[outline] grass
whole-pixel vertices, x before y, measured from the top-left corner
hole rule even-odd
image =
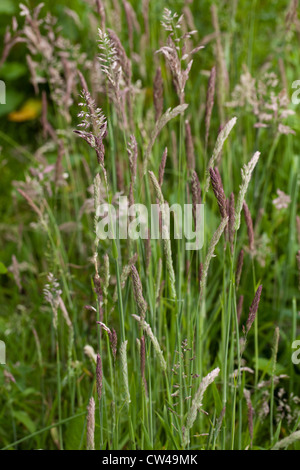
[[[292,84],[299,76],[299,19],[289,22],[287,2],[217,1],[211,10],[212,2],[169,2],[173,13],[185,13],[184,29],[199,32],[179,42],[180,73],[169,48],[162,51],[173,28],[173,38],[181,38],[181,28],[174,28],[179,17],[168,18],[168,31],[161,23],[164,12],[159,2],[137,2],[108,2],[104,1],[105,18],[97,13],[96,2],[66,1],[67,13],[59,2],[45,2],[40,18],[49,12],[58,19],[57,37],[63,36],[70,42],[47,45],[47,26],[39,25],[46,44],[27,38],[13,47],[0,70],[0,79],[6,81],[7,105],[0,105],[1,132],[0,255],[1,294],[0,339],[6,342],[6,365],[0,365],[0,449],[64,449],[153,450],[230,450],[285,448],[299,450],[300,400],[299,366],[292,363],[292,343],[299,338],[299,293],[296,255],[299,250],[299,145],[297,137],[300,126],[298,107],[291,102]],[[198,176],[205,213],[203,249],[187,252],[184,239],[174,239],[172,217],[171,240],[99,240],[95,229],[101,218],[94,215],[100,200],[117,204],[119,192],[127,197],[132,184],[134,201],[149,208],[158,201],[185,206],[195,197],[191,182],[194,170]],[[242,211],[240,227],[235,226],[226,202],[233,192],[237,217],[241,184],[246,186],[240,170],[248,164],[256,151],[261,153],[240,202],[247,201],[253,223],[254,248],[249,247],[249,227]],[[120,37],[115,46],[123,76],[118,93],[116,67],[110,61],[111,43],[99,49],[98,28],[104,24]],[[1,39],[14,14],[18,16],[18,30],[25,24],[35,32],[31,17],[19,16],[19,5],[2,0],[0,28]],[[205,111],[210,72],[217,66],[215,91],[207,147],[205,141]],[[163,84],[163,106],[161,119],[155,122],[155,74],[160,66]],[[192,55],[194,61],[184,88],[176,86],[188,64],[182,57],[200,44],[206,46]],[[89,116],[78,117],[81,90],[88,86],[96,105],[87,99]],[[101,139],[93,147],[74,133],[77,128]],[[95,119],[95,106],[103,109],[90,130],[77,127],[82,119]],[[275,95],[281,110],[295,110],[283,117],[267,106]],[[37,95],[34,91],[35,75],[29,71],[27,53],[37,65]],[[167,146],[168,152],[162,185],[158,183],[163,152]],[[239,286],[236,277],[238,257],[243,248],[244,262]],[[95,427],[87,409],[92,396],[96,402]],[[278,188],[289,197],[282,208],[276,200]],[[108,68],[109,75],[96,67],[100,53]],[[195,163],[191,157],[186,121],[190,124]],[[256,94],[258,110],[244,97],[250,91]],[[218,169],[222,180],[210,181],[209,168]],[[42,91],[48,99],[47,121],[42,109]],[[226,125],[235,116],[237,120],[225,139]],[[236,103],[241,77],[247,85]],[[252,302],[259,286],[263,286],[260,302]],[[253,323],[247,332],[249,309],[254,312]],[[281,99],[280,91],[287,85],[287,101]],[[136,140],[136,178],[134,152],[131,135]],[[224,199],[231,240],[224,219]],[[23,2],[32,11],[37,2]],[[244,299],[242,311],[237,310],[241,295]],[[78,76],[79,69],[88,85]],[[186,102],[188,108],[176,108]],[[100,328],[99,320],[109,328]],[[267,127],[255,126],[262,121]]]

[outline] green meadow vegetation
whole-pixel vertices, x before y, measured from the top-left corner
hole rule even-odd
[[[216,0],[176,0],[163,3],[156,0],[98,0],[34,1],[0,0],[0,79],[5,85],[5,102],[0,95],[0,282],[0,340],[6,344],[6,364],[0,365],[0,448],[8,450],[256,450],[287,449],[300,450],[300,365],[299,294],[300,264],[299,145],[300,119],[300,23],[298,1]],[[101,206],[106,203],[108,221],[115,210],[118,221],[125,217],[118,197],[127,196],[130,204],[143,204],[148,210],[150,228],[150,206],[157,203],[161,209],[159,233],[171,236],[154,240],[149,229],[145,239],[121,239],[117,223],[109,239],[100,238]],[[203,248],[187,251],[185,238],[176,238],[177,222],[173,212],[168,233],[166,204],[192,204],[195,229],[198,204],[204,204]],[[133,222],[134,213],[124,219]]]

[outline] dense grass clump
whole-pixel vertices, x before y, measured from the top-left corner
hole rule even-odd
[[[0,340],[6,344],[6,364],[0,365],[0,447],[4,449],[198,450],[300,449],[299,324],[300,222],[299,191],[299,118],[297,84],[300,74],[298,2],[232,1],[172,1],[163,6],[156,0],[78,0],[70,2],[45,1],[45,5],[29,0],[23,3],[1,0],[0,80],[6,84],[6,104],[0,104],[1,129],[0,258],[1,291]],[[177,216],[190,204],[190,223],[195,231],[200,220],[204,238],[195,249],[186,249],[193,241],[181,235]],[[151,205],[157,204],[157,237],[152,233]],[[141,237],[123,237],[127,225]],[[144,225],[134,223],[138,211],[143,211]],[[103,238],[104,216],[108,224],[109,237]]]

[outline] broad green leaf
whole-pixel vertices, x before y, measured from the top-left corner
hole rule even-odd
[[[32,433],[33,433],[36,431],[36,427],[35,425],[27,413],[22,411],[14,411],[13,413],[14,417],[17,421],[21,423]]]

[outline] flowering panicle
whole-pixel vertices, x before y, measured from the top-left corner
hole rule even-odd
[[[202,407],[202,403],[205,391],[209,386],[211,384],[215,381],[220,372],[220,368],[216,368],[205,377],[203,379],[194,397],[189,411],[187,417],[186,425],[183,432],[183,446],[186,447],[189,443],[190,440],[189,435],[191,429],[197,417],[198,410]]]
[[[286,119],[290,116],[295,114],[294,110],[289,109],[290,103],[286,90],[284,89],[278,92],[278,87],[279,81],[275,73],[265,72],[261,78],[257,79],[253,78],[245,65],[244,71],[240,78],[240,83],[235,88],[232,93],[232,101],[226,105],[234,108],[239,107],[250,108],[253,114],[256,118],[256,122],[253,127],[260,128],[268,128],[274,125],[274,127],[279,134],[295,134],[295,131],[285,124]]]
[[[180,58],[178,52],[178,48],[175,42],[171,36],[169,36],[167,41],[167,45],[158,50],[157,53],[161,52],[165,57],[172,74],[174,86],[177,94],[179,98],[180,104],[184,104],[185,96],[185,88],[193,62],[193,60],[189,61],[185,69],[182,66],[181,62],[186,59],[191,55],[199,51],[203,46],[196,47],[190,54],[184,54],[182,58]]]
[[[121,287],[123,290],[125,286],[128,278],[131,272],[131,268],[136,262],[138,258],[138,256],[136,252],[129,261],[128,264],[124,265],[121,275]],[[118,299],[117,288],[116,286],[113,298],[114,303],[115,301],[116,303]]]
[[[154,350],[159,358],[161,369],[165,372],[167,368],[167,365],[165,360],[161,349],[159,343],[150,326],[147,322],[144,321],[142,327],[143,325],[143,329],[145,332],[149,337],[153,345]],[[133,314],[132,317],[141,324],[141,318],[138,316]]]
[[[243,166],[243,169],[241,170],[242,178],[242,182],[239,193],[236,206],[235,217],[235,231],[239,231],[241,220],[241,213],[246,194],[252,175],[260,156],[260,152],[256,152],[248,164]]]
[[[53,324],[55,329],[57,329],[57,319],[58,319],[57,315],[60,299],[61,294],[62,296],[62,291],[58,282],[52,273],[49,273],[47,277],[48,282],[45,286],[43,291],[45,300],[50,304],[53,312]]]
[[[115,88],[119,85],[115,80],[119,80],[119,73],[117,68],[118,66],[118,60],[117,51],[115,46],[113,42],[107,33],[99,28],[98,33],[99,38],[98,43],[100,51],[99,59],[102,72],[105,74],[109,81]]]
[[[87,90],[82,90],[81,97],[83,101],[78,105],[83,108],[77,116],[83,121],[77,126],[85,130],[75,130],[74,133],[75,133],[89,144],[91,148],[95,149],[97,155],[98,163],[103,166],[104,162],[104,156],[105,150],[103,140],[107,134],[107,122],[102,110],[96,107],[95,101]]]
[[[252,325],[255,320],[259,305],[260,301],[261,294],[263,285],[260,285],[257,290],[254,298],[249,310],[249,314],[246,325],[246,333],[247,335],[250,330]]]
[[[141,328],[142,326],[143,321],[144,322],[148,306],[143,296],[142,287],[141,281],[137,270],[135,266],[133,265],[132,264],[131,269],[132,280],[133,284],[134,296],[140,316],[141,320]]]
[[[179,17],[177,13],[172,14],[171,10],[165,8],[163,18],[162,24],[166,31],[170,33],[167,40],[167,45],[159,49],[156,53],[162,53],[165,57],[172,74],[175,89],[180,101],[180,105],[184,103],[185,93],[185,86],[194,60],[190,60],[184,70],[182,63],[187,60],[205,46],[198,46],[187,53],[187,40],[198,31],[187,32],[181,36],[180,35],[182,27],[183,15]]]
[[[212,185],[212,187],[217,200],[220,212],[222,219],[226,218],[227,216],[227,204],[222,182],[220,174],[217,168],[215,169],[211,168],[209,169]]]

